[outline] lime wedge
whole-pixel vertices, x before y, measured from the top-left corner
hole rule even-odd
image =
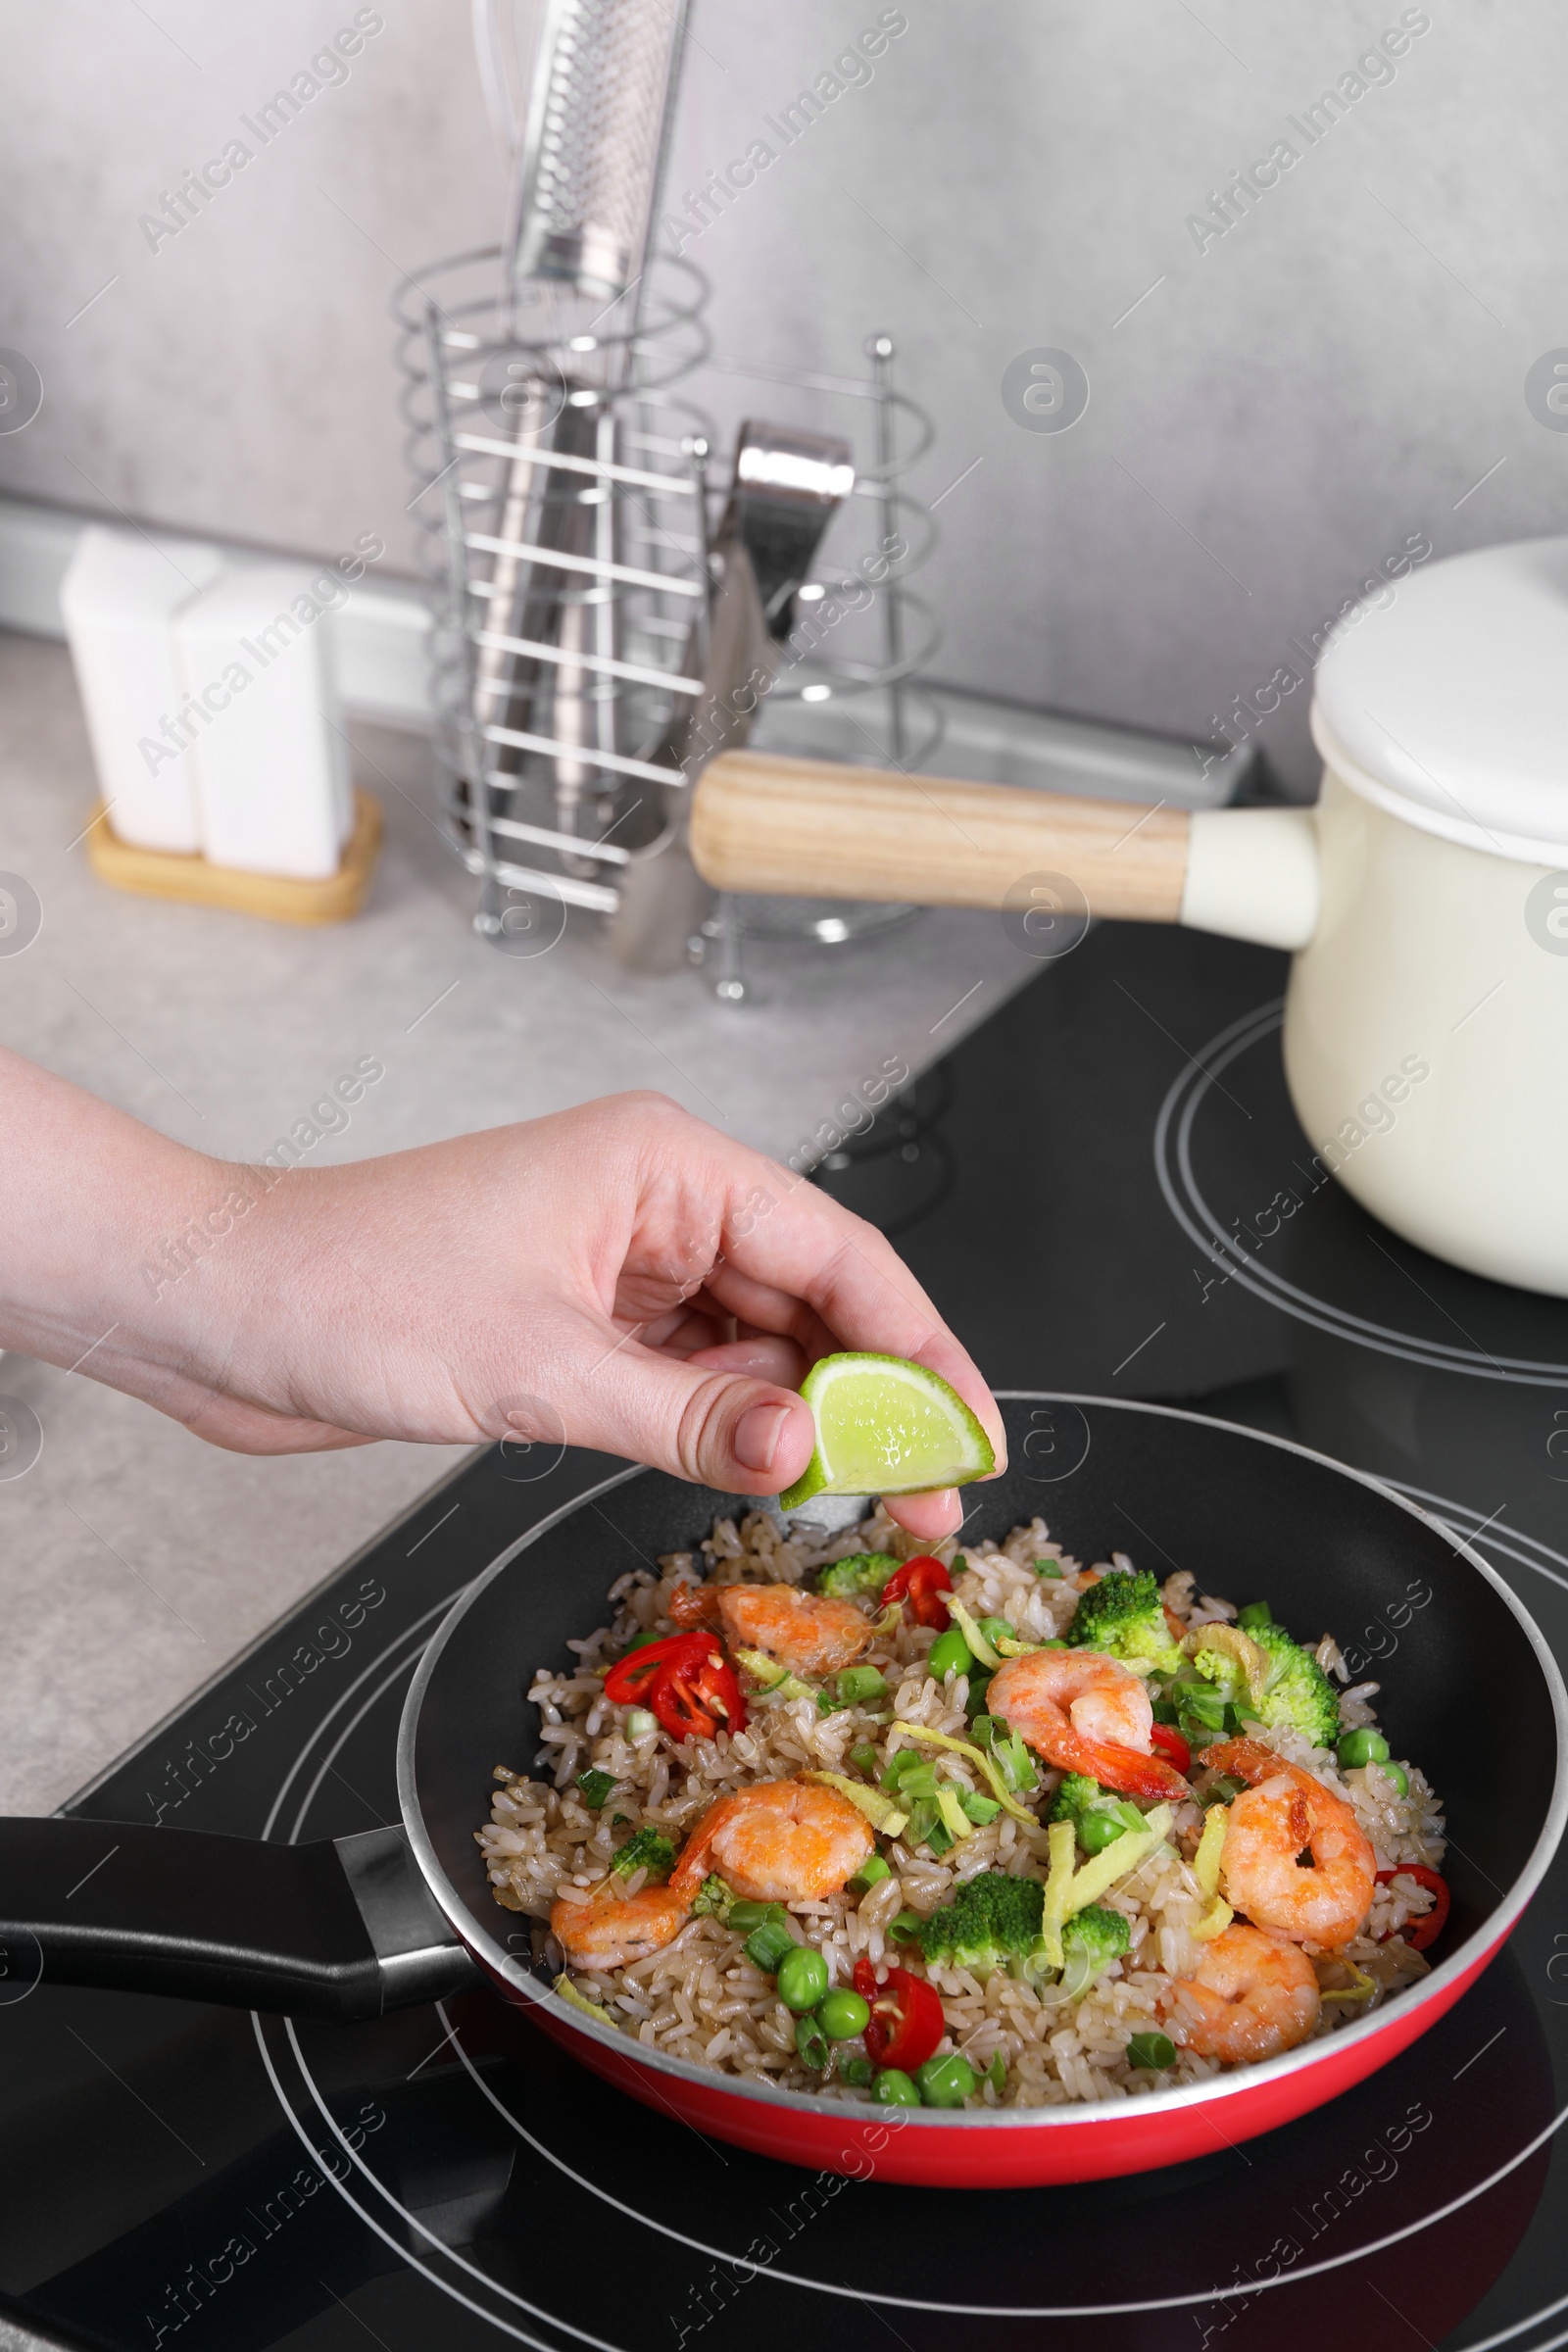
[[[815,1416],[816,1444],[805,1473],[779,1499],[786,1512],[818,1494],[901,1494],[955,1487],[987,1475],[995,1466],[994,1450],[974,1414],[944,1379],[917,1363],[884,1354],[846,1352],[823,1357],[810,1369],[800,1391]]]

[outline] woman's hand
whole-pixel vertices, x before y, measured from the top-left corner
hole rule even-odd
[[[69,1366],[90,1347],[80,1371],[142,1396],[216,1444],[257,1453],[304,1450],[389,1438],[454,1445],[516,1435],[616,1452],[723,1491],[773,1495],[805,1470],[815,1436],[809,1408],[793,1393],[812,1360],[844,1348],[911,1356],[945,1376],[973,1408],[1004,1462],[1001,1418],[977,1370],[885,1240],[811,1185],[653,1094],[634,1094],[379,1159],[281,1174],[204,1159],[7,1055],[0,1080],[30,1088],[56,1137],[77,1131],[58,1170],[49,1215],[0,1212],[12,1269],[36,1242],[31,1277],[0,1303],[0,1342]],[[956,1493],[889,1504],[911,1533],[934,1542],[960,1522]],[[159,1244],[169,1231],[198,1236],[182,1274]]]

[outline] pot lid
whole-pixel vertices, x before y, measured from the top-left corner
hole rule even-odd
[[[1313,737],[1325,758],[1353,789],[1411,823],[1467,846],[1553,866],[1568,863],[1568,536],[1481,550],[1413,570],[1362,602],[1346,619],[1316,669]]]

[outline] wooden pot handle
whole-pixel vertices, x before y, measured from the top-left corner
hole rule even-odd
[[[1065,876],[1076,885],[1096,916],[1174,923],[1180,918],[1189,849],[1188,812],[1002,786],[906,774],[752,752],[729,752],[710,761],[694,791],[690,832],[692,857],[703,878],[719,890],[998,909],[1021,882],[1019,904],[1028,905],[1030,881],[1044,875]]]

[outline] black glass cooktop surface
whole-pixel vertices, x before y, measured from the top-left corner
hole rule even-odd
[[[1319,2352],[1324,2342],[1542,2352],[1568,2341],[1568,2193],[1556,2127],[1568,2101],[1568,1866],[1556,1865],[1502,1955],[1434,2030],[1366,2083],[1296,2126],[1183,2167],[1084,2189],[938,2193],[812,2175],[721,2146],[596,2082],[486,1992],[346,2029],[34,1984],[20,1963],[0,1984],[0,2308],[28,2341],[186,2352],[491,2347],[860,2352],[1011,2352],[1048,2343],[1075,2352]],[[1184,934],[1104,927],[1036,980],[823,1167],[823,1184],[890,1231],[998,1386],[1160,1398],[1290,1436],[1392,1481],[1477,1541],[1568,1660],[1568,1308],[1448,1270],[1381,1228],[1315,1168],[1282,1088],[1277,1040],[1283,958]],[[416,1660],[451,1597],[526,1527],[606,1473],[604,1457],[568,1454],[540,1478],[491,1452],[427,1498],[71,1810],[284,1839],[345,1835],[394,1818],[394,1727]],[[1476,1770],[1508,1735],[1509,1696],[1475,1660]],[[1346,1629],[1383,1672],[1397,1673],[1397,1626]],[[1041,1448],[1043,1513],[1054,1464]]]

